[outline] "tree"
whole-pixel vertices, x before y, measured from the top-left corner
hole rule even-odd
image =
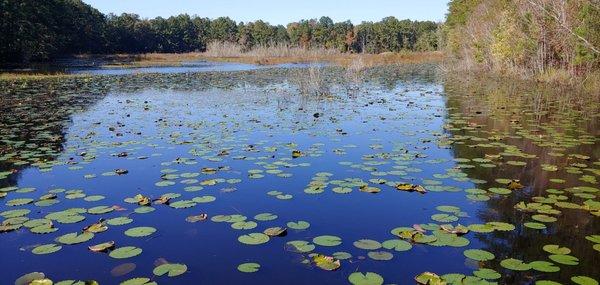
[[[229,42],[236,42],[237,38],[238,30],[236,22],[232,20],[228,17],[220,17],[210,22],[210,29],[209,27],[210,35],[210,39],[214,41]]]

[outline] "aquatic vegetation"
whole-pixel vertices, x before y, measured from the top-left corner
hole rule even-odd
[[[191,74],[149,74],[0,82],[5,96],[0,97],[0,243],[12,263],[0,263],[10,272],[0,280],[11,283],[27,272],[41,272],[25,278],[46,282],[91,277],[103,284],[184,284],[202,281],[220,283],[299,283],[317,278],[335,284],[419,283],[424,284],[503,284],[523,281],[593,284],[598,278],[594,260],[600,250],[598,184],[600,170],[596,125],[598,102],[576,103],[543,96],[534,100],[516,91],[478,90],[486,84],[441,82],[430,72],[385,67],[363,70],[359,89],[349,89],[341,76],[345,71],[335,68],[323,68],[321,76],[331,93],[325,97],[300,96],[293,80],[294,71],[277,69],[246,72]],[[206,280],[206,272],[226,272]],[[49,264],[60,261],[62,271]],[[69,270],[79,265],[83,271]]]

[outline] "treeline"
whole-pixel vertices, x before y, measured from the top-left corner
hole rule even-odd
[[[573,75],[584,74],[600,68],[600,2],[596,0],[452,0],[449,4],[449,12],[444,28],[444,32],[446,45],[451,54],[458,58],[465,68],[475,68],[482,67],[493,70],[508,71],[532,75],[548,75],[566,73]]]
[[[246,49],[259,45],[287,44],[306,48],[321,47],[336,49],[342,52],[357,52],[378,53],[390,51],[395,52],[403,50],[420,51],[438,50],[439,25],[430,21],[399,20],[393,17],[388,17],[378,22],[364,22],[355,26],[349,21],[335,23],[328,17],[291,23],[286,26],[280,25],[275,26],[263,21],[240,23],[226,17],[211,19],[184,14],[167,18],[144,19],[135,14],[104,15],[94,8],[78,0],[0,0],[0,15],[2,19],[0,30],[2,37],[0,44],[0,59],[1,63],[47,60],[63,55],[87,53],[128,53],[205,51],[208,43],[215,41],[238,43]]]

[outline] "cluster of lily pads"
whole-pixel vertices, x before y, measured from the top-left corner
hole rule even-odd
[[[83,111],[81,107],[65,108],[64,104],[75,102],[74,96],[61,95],[55,104],[65,115],[35,128],[34,142],[27,143],[18,129],[27,126],[11,118],[2,118],[0,129],[3,142],[14,151],[2,152],[0,162],[10,162],[10,167],[0,173],[0,182],[14,177],[22,167],[31,166],[44,173],[63,168],[80,174],[85,181],[141,175],[136,169],[110,168],[94,172],[91,167],[97,160],[114,159],[155,162],[164,155],[157,150],[182,149],[179,157],[162,159],[160,172],[151,177],[155,190],[140,189],[133,197],[122,197],[123,205],[101,205],[108,194],[90,195],[81,189],[51,189],[38,194],[36,188],[11,186],[0,188],[0,200],[7,209],[1,212],[0,234],[29,233],[39,235],[41,243],[28,250],[35,255],[59,254],[63,247],[86,243],[90,254],[104,254],[108,258],[123,260],[141,255],[144,251],[140,246],[102,238],[103,232],[115,227],[126,236],[136,238],[155,236],[161,230],[149,225],[131,225],[139,214],[157,215],[172,209],[194,211],[184,220],[199,228],[212,221],[232,230],[240,244],[260,248],[279,238],[285,242],[285,251],[300,257],[301,263],[317,270],[332,271],[350,269],[354,272],[356,262],[366,260],[376,265],[397,260],[415,248],[441,247],[460,248],[468,262],[474,262],[477,268],[470,273],[425,272],[414,277],[418,284],[491,284],[504,281],[503,275],[526,271],[543,276],[535,280],[536,284],[556,284],[551,273],[589,262],[562,245],[547,244],[538,249],[548,257],[542,260],[526,260],[527,256],[517,258],[515,251],[501,256],[484,249],[468,248],[476,238],[516,234],[525,228],[541,235],[550,235],[567,213],[577,213],[593,221],[600,213],[597,188],[600,163],[588,155],[570,152],[572,148],[598,143],[596,136],[580,132],[575,136],[563,131],[560,123],[534,125],[533,121],[519,117],[522,112],[509,112],[501,108],[490,111],[509,125],[506,131],[489,128],[474,115],[449,108],[443,130],[429,130],[429,121],[437,119],[443,112],[427,112],[441,95],[418,89],[423,101],[417,102],[407,91],[383,98],[357,99],[370,113],[358,118],[371,122],[370,127],[390,128],[385,132],[369,133],[370,129],[346,130],[338,123],[352,120],[356,114],[314,116],[305,106],[297,107],[309,120],[284,118],[279,123],[253,115],[258,109],[245,109],[250,115],[209,113],[208,119],[180,118],[195,110],[191,107],[156,117],[156,133],[145,134],[130,125],[161,108],[152,103],[122,100],[127,107],[142,112],[115,122],[98,121],[100,127],[82,128],[81,132],[69,135],[64,146],[52,131],[70,114]],[[294,203],[300,197],[321,197],[332,193],[359,200],[391,193],[397,199],[465,192],[466,202],[482,206],[509,201],[511,210],[523,217],[523,222],[511,223],[499,219],[481,218],[481,223],[465,223],[473,214],[453,205],[438,205],[431,216],[425,215],[431,222],[403,226],[392,229],[375,229],[387,234],[388,238],[380,240],[372,239],[381,232],[366,232],[360,240],[349,240],[334,232],[314,233],[310,225],[321,221],[282,221],[277,214],[268,212],[246,216],[240,213],[222,214],[201,209],[204,203],[221,203],[223,199],[214,192],[203,193],[219,189],[221,194],[234,192],[253,181],[278,181],[261,196],[273,203]],[[177,277],[189,271],[186,264],[161,261],[155,264],[151,277],[128,278],[121,285],[156,284],[159,276]],[[357,272],[347,273],[347,281],[356,285],[392,283],[382,272]],[[532,167],[549,176],[549,187],[533,193],[533,184],[518,174]],[[134,82],[193,82],[197,75],[173,75],[166,79],[144,74],[145,79],[129,78]],[[320,141],[307,144],[272,140],[270,136],[289,133],[317,137]],[[268,264],[260,264],[240,255],[236,269],[243,273],[260,273]],[[18,279],[16,284],[52,284],[51,277],[35,271]],[[600,250],[600,238],[596,233],[585,236],[574,236],[597,254]],[[547,149],[551,159],[542,158],[526,147],[515,145],[512,140],[525,140],[538,147]],[[301,182],[305,189],[289,189],[286,180],[299,179],[299,170],[311,172],[312,178]],[[432,157],[428,148],[455,149],[454,160]],[[598,284],[594,272],[569,277],[576,284]],[[63,225],[80,223],[78,232],[64,232],[51,241],[43,238],[49,234],[59,231]],[[312,171],[324,158],[340,158],[335,169]],[[61,206],[61,200],[78,201],[80,206],[52,212],[43,211]],[[66,88],[91,88],[88,82],[69,81]],[[347,134],[368,138],[356,144],[344,143]],[[27,112],[38,110],[10,103],[23,118]],[[411,127],[390,127],[386,122],[408,122],[417,122]],[[91,281],[66,280],[54,284],[95,284]],[[318,126],[319,119],[336,126],[334,132]],[[246,132],[268,133],[264,140],[256,140]],[[210,74],[208,81],[219,88],[218,75]],[[352,105],[343,98],[333,99],[343,107]],[[424,168],[435,167],[437,174],[425,175]],[[490,179],[484,179],[477,171],[491,171]],[[266,82],[273,73],[269,71],[258,77]],[[146,147],[157,152],[150,154],[140,154]],[[359,161],[350,161],[350,154],[358,154]],[[418,112],[399,112],[400,107],[411,109]],[[124,209],[131,206],[134,210],[125,214]],[[39,141],[53,142],[38,146]],[[340,143],[335,149],[328,144]],[[108,214],[121,214],[109,219]],[[25,87],[12,86],[15,91]],[[119,114],[114,106],[110,112]],[[445,169],[438,165],[452,165]]]

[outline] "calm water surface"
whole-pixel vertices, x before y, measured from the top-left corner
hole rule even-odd
[[[429,270],[456,284],[531,284],[544,279],[571,285],[574,275],[600,279],[600,234],[598,190],[600,171],[598,96],[565,91],[558,96],[554,89],[488,79],[441,77],[430,67],[388,67],[369,71],[351,80],[344,70],[323,68],[325,94],[300,94],[307,69],[276,69],[167,74],[134,74],[0,83],[0,196],[0,214],[3,218],[0,236],[0,284],[12,284],[21,275],[40,271],[55,282],[66,280],[95,280],[102,284],[117,284],[137,277],[163,284],[347,284],[353,272],[378,273],[386,284],[415,284],[414,276]],[[166,263],[187,265],[187,272],[175,277],[156,276],[152,270]],[[321,270],[313,261],[314,253],[340,258],[340,268],[334,271]],[[99,222],[107,230],[85,235],[75,242],[63,236],[70,233],[82,234],[85,227]],[[133,197],[139,194],[152,200],[169,197],[169,203],[140,206]],[[481,249],[494,256],[478,261],[463,254],[467,249]],[[133,246],[136,256],[115,259],[115,249]],[[87,247],[114,240],[114,247],[104,252],[91,252]],[[288,228],[283,235],[268,238],[261,232],[270,227]],[[243,263],[259,263],[259,271],[247,274],[237,269]],[[150,227],[148,234],[137,238],[124,232],[136,227]],[[469,232],[447,233],[448,225],[464,225]],[[185,218],[206,213],[207,220],[191,223]],[[396,188],[421,186],[428,192],[402,191]],[[289,222],[308,221],[308,228],[300,229]],[[128,224],[118,225],[117,217],[129,217]],[[554,249],[545,245],[558,245],[567,249]]]

